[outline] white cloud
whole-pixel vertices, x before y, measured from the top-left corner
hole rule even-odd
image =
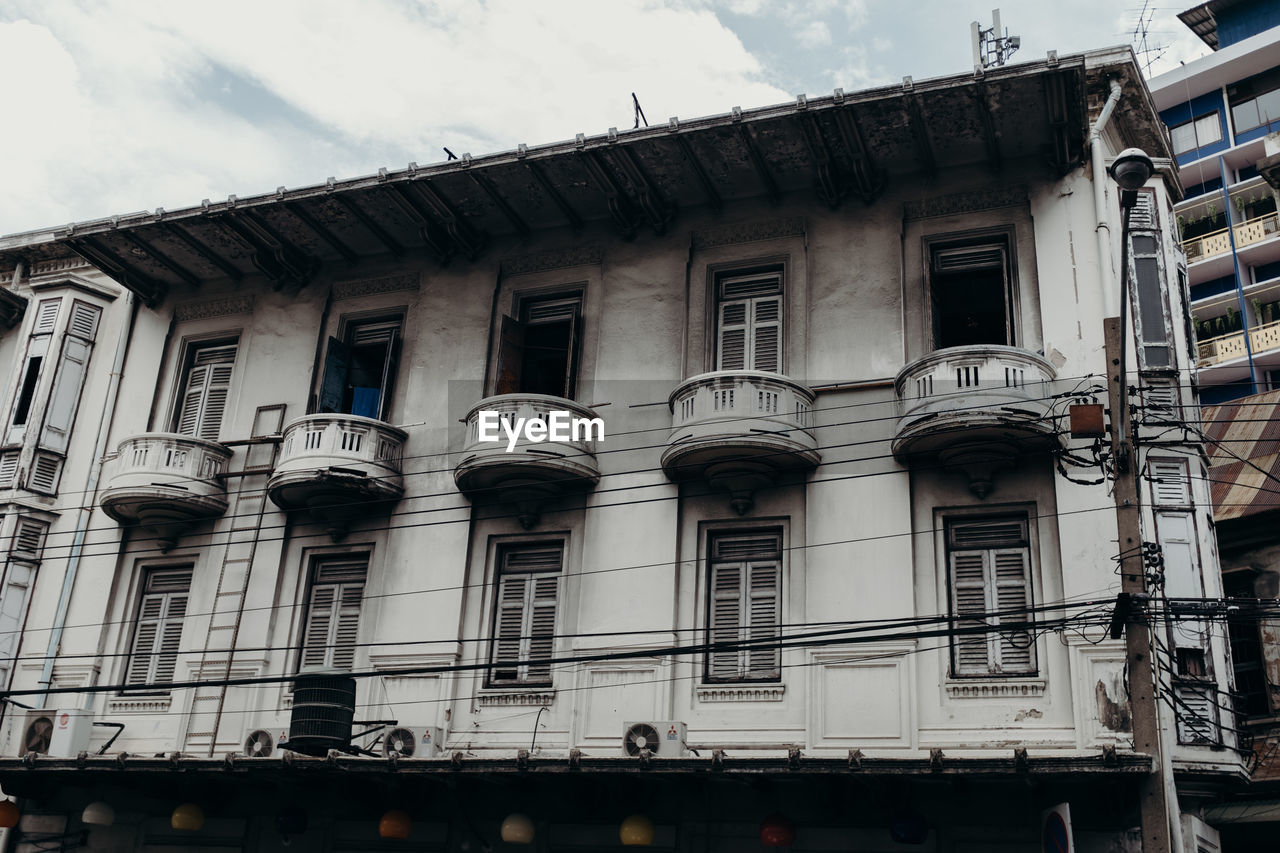
[[[831,43],[831,33],[825,22],[819,21],[812,21],[796,33],[796,39],[803,47],[811,49],[827,46]]]

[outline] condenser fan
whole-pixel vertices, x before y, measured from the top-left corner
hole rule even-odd
[[[244,744],[244,754],[248,757],[267,757],[271,755],[274,745],[271,734],[265,730],[258,729],[248,735]]]
[[[413,756],[417,747],[417,738],[413,731],[405,728],[394,728],[386,736],[384,746],[384,755],[395,754],[402,758],[408,758]]]
[[[624,741],[626,753],[631,756],[638,756],[642,750],[647,750],[652,753],[656,753],[661,742],[659,732],[653,726],[646,723],[638,723],[633,725],[627,730]]]
[[[24,737],[25,753],[34,753],[47,754],[50,748],[53,729],[53,724],[51,718],[46,716],[40,716],[29,720],[27,726]]]

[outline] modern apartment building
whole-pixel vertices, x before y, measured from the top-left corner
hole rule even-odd
[[[1149,80],[1153,99],[1169,131],[1186,192],[1175,213],[1186,257],[1197,343],[1200,392],[1204,403],[1216,403],[1280,387],[1280,222],[1277,218],[1277,185],[1260,174],[1258,163],[1279,152],[1275,134],[1280,131],[1280,11],[1267,0],[1211,0],[1179,15],[1215,52]]]
[[[1061,831],[1082,851],[1131,847],[1152,778],[1171,805],[1173,836],[1213,840],[1204,812],[1243,777],[1224,628],[1199,606],[1222,595],[1200,438],[1177,426],[1196,401],[1182,381],[1194,356],[1177,227],[1178,168],[1130,50],[1114,49],[729,113],[338,181],[1,237],[5,443],[0,451],[5,573],[0,593],[6,706],[0,784],[16,801],[25,845],[83,842],[116,849],[488,850],[500,840],[566,850],[636,845],[718,851],[758,843],[807,849],[1034,850]],[[1109,368],[1102,320],[1122,313],[1121,215],[1106,163],[1136,145],[1157,165],[1131,216],[1133,330],[1125,386],[1142,474],[1143,542],[1122,548],[1111,487],[1121,467],[1098,433],[1068,427],[1071,406],[1107,402]],[[1162,759],[1134,749],[1123,643],[1108,632],[1122,573],[1148,571],[1163,588],[1135,612],[1153,626]],[[338,750],[313,750],[319,711]]]

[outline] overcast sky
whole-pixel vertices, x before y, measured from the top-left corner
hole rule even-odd
[[[650,123],[709,115],[811,96],[971,70],[970,20],[990,27],[991,5],[948,0],[359,0],[221,0],[217,2],[0,0],[0,67],[5,115],[0,121],[0,235],[143,209],[187,207],[200,202],[294,187],[444,159],[443,147],[477,155],[633,125],[631,93],[635,91]],[[1001,23],[1022,40],[1013,62],[1131,42],[1140,9],[1102,0],[1005,0]],[[1168,46],[1153,68],[1156,73],[1209,52],[1175,17],[1181,6],[1155,9],[1148,42]]]

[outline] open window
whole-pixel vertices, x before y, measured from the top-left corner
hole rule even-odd
[[[6,443],[12,444],[21,442],[32,414],[32,409],[39,386],[43,366],[49,354],[49,348],[62,300],[57,298],[39,301],[20,376],[19,383],[5,438]]]
[[[323,413],[343,413],[383,420],[389,417],[391,399],[397,372],[402,321],[400,317],[346,323],[342,338],[330,337],[326,354],[323,378],[319,395],[317,411]]]
[[[578,292],[534,299],[522,300],[518,319],[507,315],[502,318],[495,388],[496,394],[517,393],[542,394],[571,399],[575,397],[581,345],[582,294]]]
[[[1012,282],[1012,268],[1008,240],[1002,237],[959,243],[932,243],[929,248],[929,290],[932,313],[934,349],[984,344],[1017,346],[1015,299]]]
[[[717,341],[715,365],[717,370],[754,370],[772,372],[783,372],[783,291],[781,270],[770,269],[754,273],[725,275],[717,279]]]
[[[237,349],[237,341],[219,340],[189,345],[184,361],[178,404],[175,408],[173,429],[176,433],[213,441],[218,439],[229,396],[230,386]]]

